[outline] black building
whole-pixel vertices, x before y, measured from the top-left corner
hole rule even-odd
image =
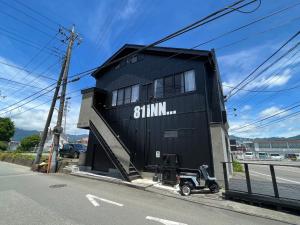
[[[137,172],[152,171],[156,164],[161,164],[163,155],[168,154],[176,154],[178,158],[178,166],[188,168],[196,168],[203,164],[209,164],[211,174],[222,180],[221,161],[228,161],[230,152],[227,130],[228,127],[219,73],[214,51],[207,51],[160,47],[153,47],[149,48],[129,57],[127,55],[143,47],[139,45],[125,45],[102,65],[93,75],[96,80],[96,87],[82,91],[83,96],[78,127],[90,130],[88,148],[84,165],[94,170],[107,171],[114,168],[118,169],[126,180],[130,180],[137,176]]]

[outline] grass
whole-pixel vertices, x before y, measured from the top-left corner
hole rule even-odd
[[[0,161],[13,160],[20,160],[33,161],[35,158],[35,154],[30,154],[18,152],[0,152]],[[46,160],[47,158],[47,156],[42,156],[42,160]]]
[[[236,172],[243,172],[243,168],[242,164],[235,160],[233,160],[233,171]]]

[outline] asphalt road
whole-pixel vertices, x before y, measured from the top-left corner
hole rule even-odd
[[[248,161],[251,163],[274,164],[274,168],[280,197],[288,198],[293,199],[300,200],[300,163],[299,161],[294,162],[292,161]],[[271,176],[270,169],[269,165],[261,165],[249,164],[249,170],[252,189],[253,192],[256,193],[270,195],[274,195]],[[241,190],[245,191],[247,190],[245,178],[245,174],[238,174],[235,178],[230,181],[231,185],[231,189]],[[282,164],[288,166],[276,166],[276,164]],[[299,166],[299,167],[291,167],[288,165],[295,166]]]
[[[0,162],[0,225],[31,225],[40,224],[47,225],[51,224],[60,225],[72,224],[101,225],[140,225],[144,224],[153,225],[157,224],[176,225],[181,225],[186,224],[190,225],[213,224],[231,225],[240,224],[246,225],[260,224],[264,225],[285,224],[277,221],[247,215],[212,207],[205,206],[160,195],[119,185],[66,175],[47,175],[34,173],[30,172],[28,168],[8,163]]]

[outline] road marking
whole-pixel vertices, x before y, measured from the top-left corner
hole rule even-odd
[[[166,225],[186,225],[188,224],[172,221],[163,219],[149,216],[147,216],[146,219],[154,221],[159,222]]]
[[[100,197],[89,194],[86,195],[86,196],[89,201],[96,207],[100,206],[100,205],[96,200],[96,199],[101,201],[104,202],[118,206],[123,207],[121,206],[125,206],[123,204],[112,201],[102,198],[100,198]]]
[[[281,180],[286,181],[291,183],[300,184],[300,182],[287,179],[279,177],[276,176],[277,181],[278,180]],[[271,177],[271,176],[266,174],[257,172],[256,171],[252,171],[249,173],[254,173],[264,176]]]

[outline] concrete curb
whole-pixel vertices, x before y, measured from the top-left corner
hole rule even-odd
[[[279,211],[271,210],[263,208],[260,208],[253,206],[226,200],[232,204],[230,206],[229,204],[225,205],[219,204],[218,201],[224,201],[219,199],[204,198],[198,201],[189,197],[184,197],[171,192],[172,191],[158,186],[150,185],[141,185],[132,183],[116,178],[109,177],[100,175],[93,175],[71,172],[69,175],[85,178],[96,180],[103,181],[120,185],[128,186],[129,187],[134,188],[152,193],[154,193],[165,196],[175,198],[179,200],[187,201],[192,203],[209,207],[212,207],[242,214],[252,216],[258,217],[275,221],[285,223],[298,225],[297,221],[299,221],[299,217],[295,216],[291,214],[287,214]],[[247,209],[243,210],[243,206],[247,206]],[[270,216],[273,212],[277,216]],[[285,217],[291,217],[289,219]],[[264,212],[261,211],[268,211]],[[251,208],[251,210],[248,209]]]
[[[104,176],[99,175],[93,176],[86,174],[77,173],[71,172],[69,175],[86,178],[95,180],[104,181],[111,183],[122,185],[134,188],[145,191],[149,186],[149,185],[147,186],[135,184],[121,180],[121,179]]]

